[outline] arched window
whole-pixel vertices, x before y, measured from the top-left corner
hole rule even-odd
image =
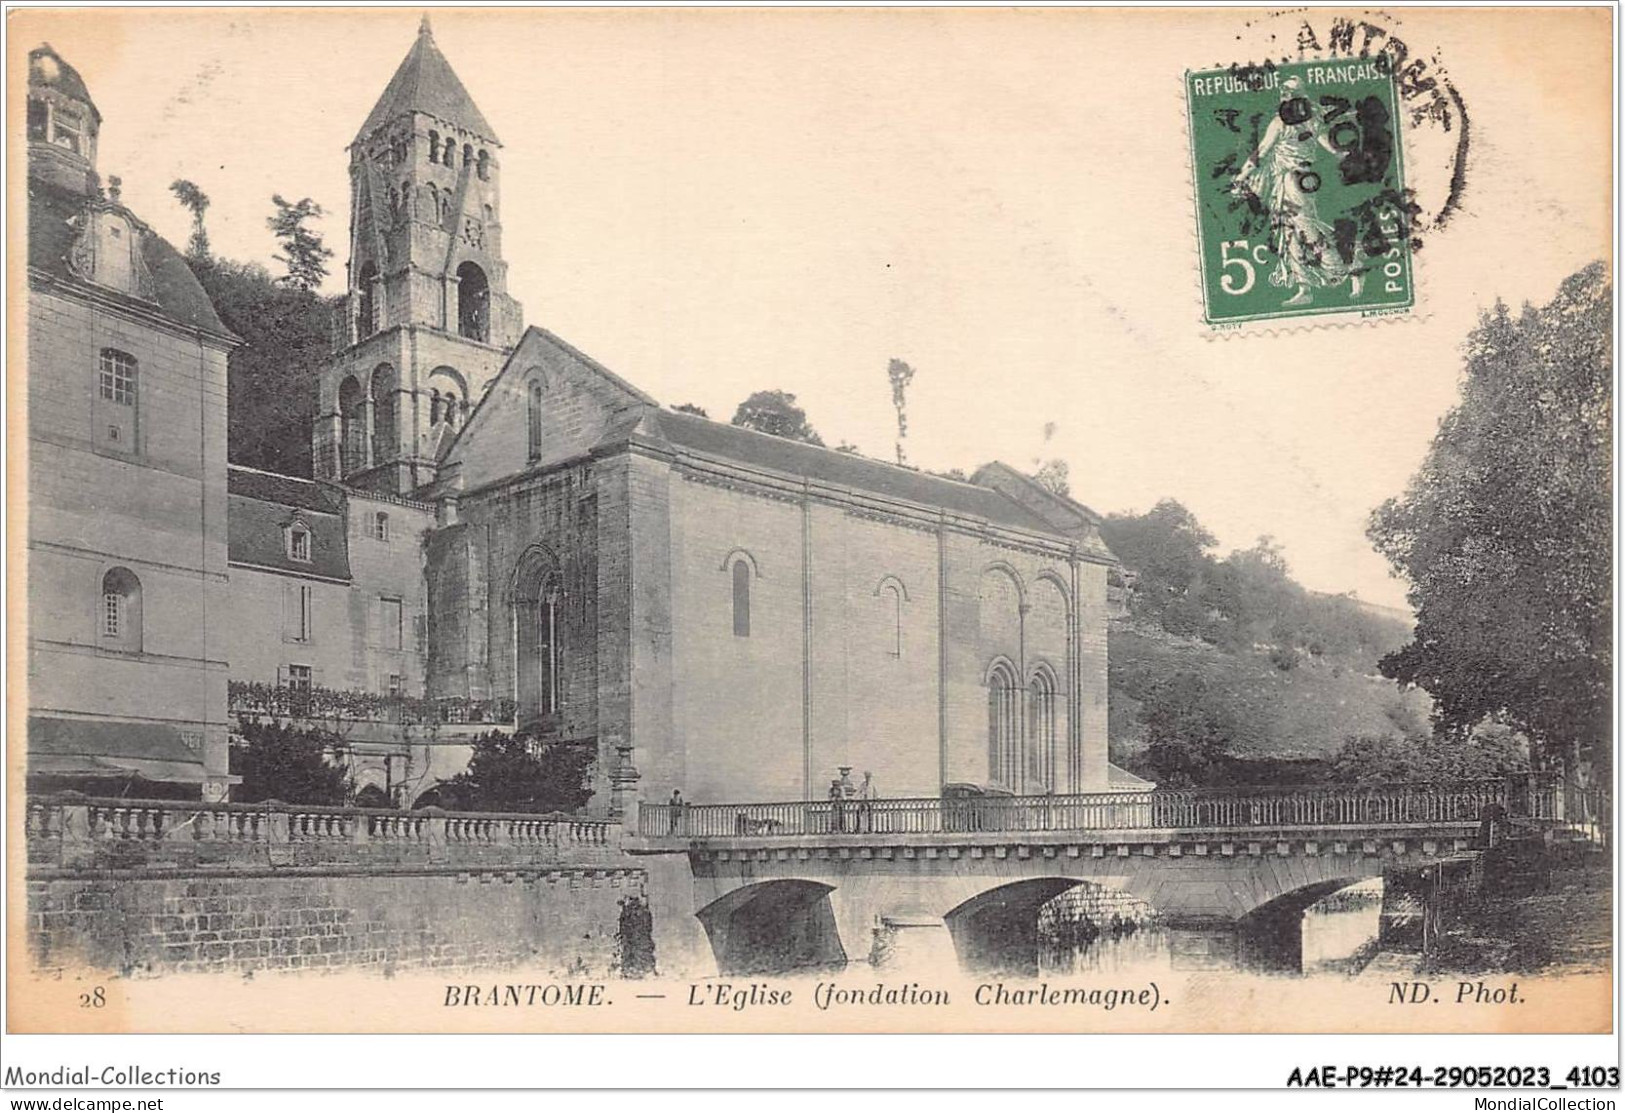
[[[882,618],[886,625],[886,642],[889,654],[894,657],[900,657],[902,648],[902,634],[903,604],[906,598],[903,586],[896,578],[889,576],[883,579],[876,592],[877,597],[881,600]]]
[[[515,693],[520,727],[560,714],[563,704],[563,677],[565,633],[562,582],[555,560],[541,549],[532,549],[522,558],[516,574],[514,596],[515,639],[517,652]]]
[[[440,137],[438,131],[431,129],[428,134],[429,144],[429,161],[432,163],[438,163],[440,156]]]
[[[1032,677],[1028,686],[1026,761],[1024,792],[1051,791],[1055,786],[1056,750],[1056,686],[1054,678],[1047,668],[1040,668]]]
[[[376,300],[376,285],[379,272],[377,266],[369,260],[360,270],[357,280],[357,295],[358,301],[357,322],[358,336],[364,338],[378,331],[379,324]]]
[[[742,558],[735,560],[732,566],[732,608],[733,634],[737,637],[749,637],[751,632],[751,582],[752,569],[748,561]]]
[[[98,621],[101,643],[104,647],[130,652],[141,652],[143,628],[141,583],[128,568],[116,567],[106,572],[102,579],[100,607]]]
[[[477,165],[477,174],[480,180],[489,180],[489,154],[487,150],[481,149],[478,154]]]
[[[461,336],[483,342],[489,339],[489,316],[490,294],[487,278],[479,266],[471,262],[466,262],[457,268],[458,288],[458,331]]]
[[[537,459],[541,456],[543,438],[542,409],[543,390],[540,378],[532,378],[528,384],[527,393],[528,453],[530,459]]]
[[[430,395],[430,412],[429,419],[431,426],[439,423],[441,419],[441,396],[438,390],[431,390]]]
[[[341,385],[339,393],[343,465],[346,473],[363,469],[366,465],[367,449],[363,391],[358,381],[352,376],[345,379]]]
[[[473,163],[474,159],[473,149],[471,145],[465,143],[463,147],[463,162],[465,166]]]
[[[1020,757],[1020,690],[1014,673],[1005,662],[998,662],[988,673],[989,738],[989,780],[1012,790],[1017,787],[1021,770]]]

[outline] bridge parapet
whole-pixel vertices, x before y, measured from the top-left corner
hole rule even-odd
[[[1215,790],[1180,790],[1033,796],[809,801],[748,804],[641,805],[638,828],[640,839],[656,843],[746,839],[786,841],[929,837],[944,842],[993,834],[1031,836],[1077,833],[1155,833],[1162,842],[1178,836],[1236,832],[1257,839],[1269,831],[1348,833],[1430,828],[1471,829],[1487,814],[1530,815],[1540,809],[1541,796],[1507,779],[1469,782],[1372,786],[1302,786]]]
[[[561,815],[445,812],[434,808],[412,811],[295,805],[273,802],[242,804],[85,797],[70,793],[26,801],[27,852],[30,869],[229,869],[247,867],[461,868],[483,870],[535,866],[617,864],[621,854],[619,825],[608,821]]]

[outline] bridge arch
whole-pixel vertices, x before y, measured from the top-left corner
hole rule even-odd
[[[1091,920],[1095,930],[1104,934],[1115,920],[1149,921],[1156,913],[1144,898],[1107,880],[1072,876],[1039,876],[997,885],[966,899],[948,911],[943,918],[962,968],[969,972],[1000,972],[1036,975],[1040,970],[1040,957],[1045,940],[1040,928],[1047,911],[1053,930],[1057,919],[1070,917]],[[1063,898],[1082,897],[1096,906],[1087,912],[1060,907]],[[1081,933],[1072,933],[1074,943],[1081,940]]]
[[[821,882],[799,879],[778,879],[749,884],[729,892],[698,911],[698,917],[707,934],[720,975],[776,974],[844,966],[847,959],[829,896],[835,887]]]
[[[1254,907],[1236,922],[1237,961],[1244,967],[1269,972],[1297,974],[1303,972],[1305,915],[1311,907],[1332,894],[1372,879],[1372,874],[1352,873],[1345,876],[1316,881],[1280,894]]]

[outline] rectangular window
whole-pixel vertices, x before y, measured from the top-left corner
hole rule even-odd
[[[311,666],[306,665],[289,665],[287,670],[288,686],[291,690],[307,697],[311,694],[313,687]]]
[[[53,114],[53,143],[78,153],[82,153],[82,143],[83,121],[79,114],[57,106]]]
[[[403,677],[399,674],[391,673],[388,679],[388,694],[393,697],[399,697],[403,691]]]
[[[137,361],[127,354],[113,349],[103,349],[100,354],[99,372],[101,397],[121,405],[134,405],[136,399]]]
[[[389,540],[389,517],[387,513],[379,513],[375,515],[374,528],[374,535],[378,540],[385,541]]]
[[[402,600],[395,598],[385,598],[380,600],[380,615],[381,641],[383,648],[390,650],[400,650],[403,644],[403,611]]]
[[[117,592],[105,592],[103,596],[104,607],[102,635],[108,638],[117,638],[121,636],[122,622],[123,596]]]
[[[298,642],[309,642],[313,640],[313,587],[305,584],[284,584],[284,633],[287,640]]]
[[[291,559],[308,562],[310,558],[310,532],[302,527],[295,527],[290,530],[288,536],[289,555]]]

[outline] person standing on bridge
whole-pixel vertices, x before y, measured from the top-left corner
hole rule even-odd
[[[833,778],[828,793],[831,803],[831,829],[833,833],[845,833],[846,828],[845,807],[846,792],[839,778]]]
[[[684,834],[686,825],[685,820],[686,806],[680,790],[674,788],[669,802],[670,816],[670,834],[675,836]]]
[[[865,771],[862,783],[857,792],[859,800],[859,828],[862,833],[873,833],[873,813],[872,802],[876,797],[876,791],[873,784],[872,772]]]

